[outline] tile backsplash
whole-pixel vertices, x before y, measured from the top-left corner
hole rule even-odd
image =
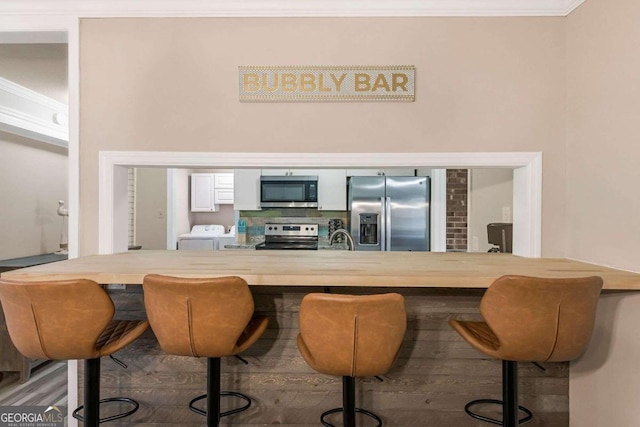
[[[316,209],[305,209],[287,208],[285,209],[266,209],[259,211],[240,211],[239,216],[241,220],[245,220],[247,225],[247,240],[252,243],[257,243],[264,240],[264,224],[269,223],[307,223],[319,225],[319,239],[324,240],[328,240],[328,225],[330,219],[341,219],[346,229],[348,225],[348,211],[320,211]]]

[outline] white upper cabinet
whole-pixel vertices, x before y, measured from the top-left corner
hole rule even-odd
[[[318,210],[335,211],[346,211],[346,169],[317,169],[313,170],[307,169],[238,169],[234,171],[234,209],[239,210],[261,210],[260,203],[260,175],[279,176],[318,176]],[[294,175],[286,175],[285,172],[295,172]],[[272,175],[264,173],[268,170]]]
[[[234,173],[214,173],[215,185],[215,189],[234,189]]]
[[[347,176],[411,176],[415,176],[415,169],[403,168],[385,168],[383,169],[347,169]]]
[[[318,169],[262,169],[262,175],[269,176],[318,176]]]
[[[191,211],[196,212],[218,212],[220,204],[234,204],[234,173],[192,173],[191,178]]]
[[[214,204],[234,204],[234,173],[215,173],[214,179],[215,183],[214,196]]]
[[[260,183],[261,169],[236,169],[234,172],[234,210],[261,210],[260,203]]]
[[[218,208],[215,203],[214,184],[215,182],[214,173],[193,173],[191,176],[191,211],[196,212],[214,212],[218,210]]]
[[[333,211],[346,211],[347,197],[346,193],[347,189],[346,180],[347,175],[345,169],[322,169],[318,171],[318,210]]]

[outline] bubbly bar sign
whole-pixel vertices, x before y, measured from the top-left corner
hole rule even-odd
[[[409,66],[261,66],[239,66],[239,84],[240,102],[275,102],[364,101],[414,101],[414,86],[415,66]]]

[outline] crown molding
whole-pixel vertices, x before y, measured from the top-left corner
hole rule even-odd
[[[584,0],[354,0],[346,2],[339,0],[239,0],[213,0],[205,2],[198,0],[5,0],[0,3],[0,15],[71,15],[81,17],[274,17],[413,17],[440,16],[565,16],[581,4]]]
[[[68,107],[64,104],[10,81],[0,77],[0,130],[55,145],[67,148],[69,139],[68,122]]]

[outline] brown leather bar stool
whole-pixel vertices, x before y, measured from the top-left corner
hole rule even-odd
[[[236,356],[251,346],[266,330],[269,319],[265,316],[254,315],[254,303],[252,295],[246,282],[238,277],[188,279],[157,275],[146,275],[143,282],[144,300],[149,321],[162,349],[167,353],[176,355],[196,357],[207,357],[207,394],[195,398],[188,404],[191,410],[207,417],[207,426],[218,426],[221,417],[234,414],[248,409],[251,404],[250,398],[239,392],[222,392],[220,388],[220,357]],[[247,402],[244,406],[223,412],[220,411],[220,396],[234,396]],[[193,407],[194,402],[207,398],[206,411]]]
[[[465,405],[465,410],[471,417],[494,424],[513,427],[531,420],[533,415],[527,408],[518,405],[517,362],[562,362],[574,360],[583,353],[590,340],[594,324],[597,305],[603,282],[601,278],[596,276],[583,278],[555,279],[508,275],[497,279],[487,290],[480,303],[480,312],[485,321],[480,322],[472,321],[450,320],[451,326],[476,349],[489,356],[502,360],[503,372],[503,400],[485,399],[475,400]],[[503,420],[491,418],[472,411],[472,407],[481,404],[501,404],[503,411]],[[519,420],[519,410],[524,412],[525,416]]]
[[[299,314],[300,333],[297,338],[297,343],[300,353],[312,369],[324,374],[342,376],[343,382],[343,407],[324,412],[321,416],[321,423],[325,426],[334,427],[324,419],[329,414],[343,412],[344,427],[355,427],[355,413],[361,413],[377,421],[377,427],[383,424],[381,418],[369,411],[355,407],[355,377],[374,376],[385,374],[390,369],[398,354],[406,331],[406,316],[404,298],[400,295],[395,293],[361,296],[315,293],[305,295],[302,301]]]
[[[68,360],[85,359],[84,392],[84,404],[74,411],[73,416],[84,422],[85,426],[97,427],[100,423],[117,419],[133,414],[140,407],[134,399],[120,397],[100,399],[100,357],[109,356],[128,345],[140,336],[148,327],[147,320],[113,320],[114,305],[107,293],[95,281],[82,280],[23,282],[0,280],[0,295],[10,336],[17,349],[26,357],[51,360]],[[106,402],[123,402],[133,406],[129,411],[103,418],[99,418],[99,405]],[[84,415],[78,415],[84,407]]]

